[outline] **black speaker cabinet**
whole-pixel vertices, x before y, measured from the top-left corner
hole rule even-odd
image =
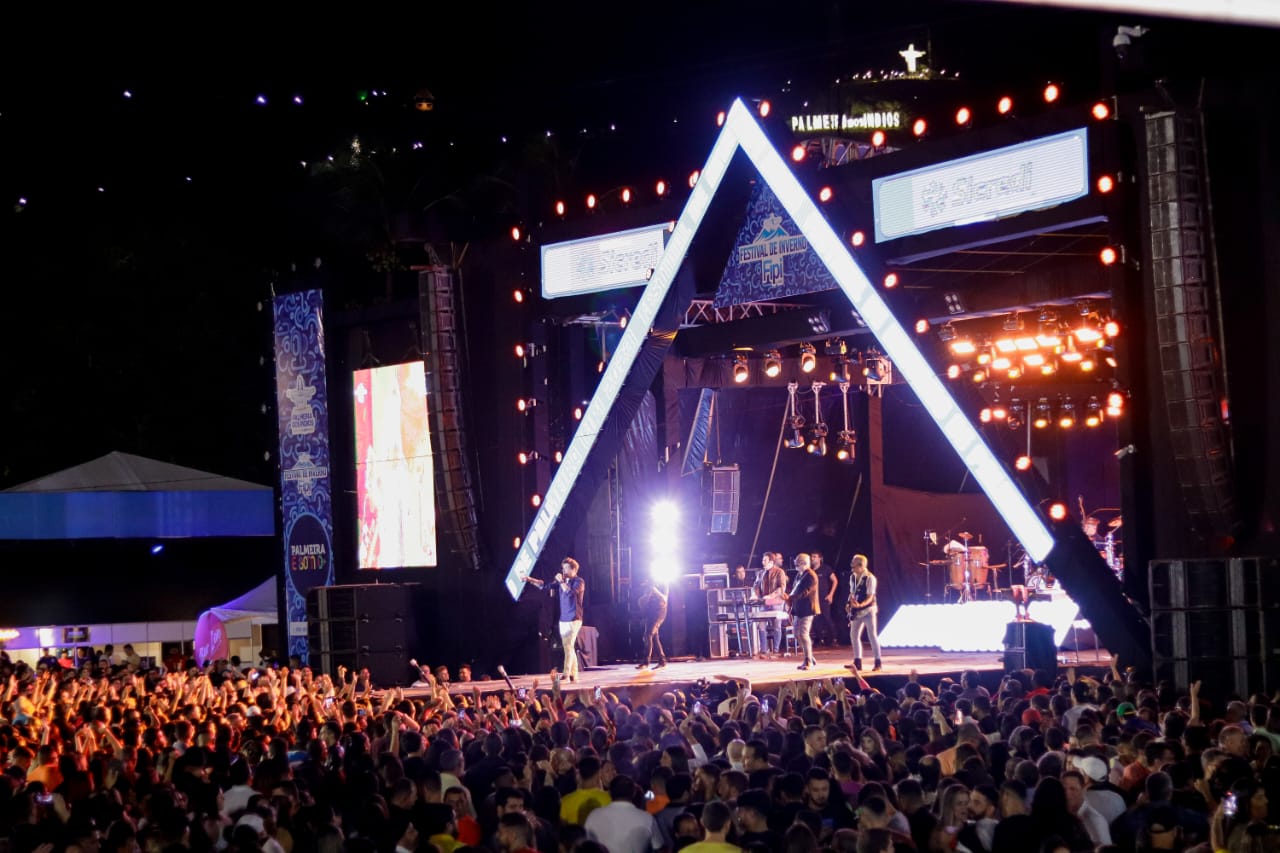
[[[1026,669],[1045,670],[1052,673],[1057,671],[1057,656],[1053,638],[1053,627],[1044,623],[1021,621],[1008,622],[1004,639],[1004,666],[1006,671]]]
[[[372,584],[313,588],[307,595],[308,630],[310,663],[314,670],[334,675],[339,664],[356,671],[368,667],[374,684],[379,687],[400,686],[411,684],[416,677],[408,662],[421,651],[415,648],[418,638],[414,601],[418,588],[417,584]]]

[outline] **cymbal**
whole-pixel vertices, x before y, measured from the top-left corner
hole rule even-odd
[[[973,538],[973,534],[966,532],[961,532],[957,534],[958,538],[966,541]]]
[[[1122,520],[1122,516],[1118,516],[1107,523],[1107,527],[1111,529],[1116,529],[1122,527],[1123,522]]]

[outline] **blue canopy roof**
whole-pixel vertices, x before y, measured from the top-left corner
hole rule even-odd
[[[275,535],[274,491],[270,487],[121,452],[113,452],[105,456],[0,492],[0,540],[53,540],[99,538],[179,538]]]

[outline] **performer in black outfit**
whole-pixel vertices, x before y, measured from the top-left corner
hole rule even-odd
[[[839,636],[836,628],[834,608],[833,604],[838,584],[838,577],[834,569],[825,565],[822,552],[815,552],[810,554],[810,564],[819,581],[819,596],[822,612],[815,617],[813,625],[815,645],[837,645]]]
[[[660,638],[659,631],[667,615],[669,590],[668,585],[651,579],[648,588],[639,600],[647,625],[647,635],[646,654],[643,663],[637,665],[636,669],[643,669],[651,663],[656,645],[657,662],[654,668],[659,669],[665,667],[667,662]]]

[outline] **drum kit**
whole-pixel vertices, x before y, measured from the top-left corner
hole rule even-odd
[[[953,598],[958,604],[975,600],[977,591],[985,591],[989,598],[1000,591],[998,577],[999,570],[1007,567],[1007,563],[990,564],[987,546],[980,544],[969,544],[976,537],[971,533],[963,531],[957,534],[958,541],[952,540],[943,546],[944,559],[928,559],[928,546],[930,539],[926,536],[926,561],[920,564],[928,572],[932,566],[946,566],[947,583],[944,589],[944,599]],[[926,599],[931,598],[929,591],[930,580],[926,575]]]

